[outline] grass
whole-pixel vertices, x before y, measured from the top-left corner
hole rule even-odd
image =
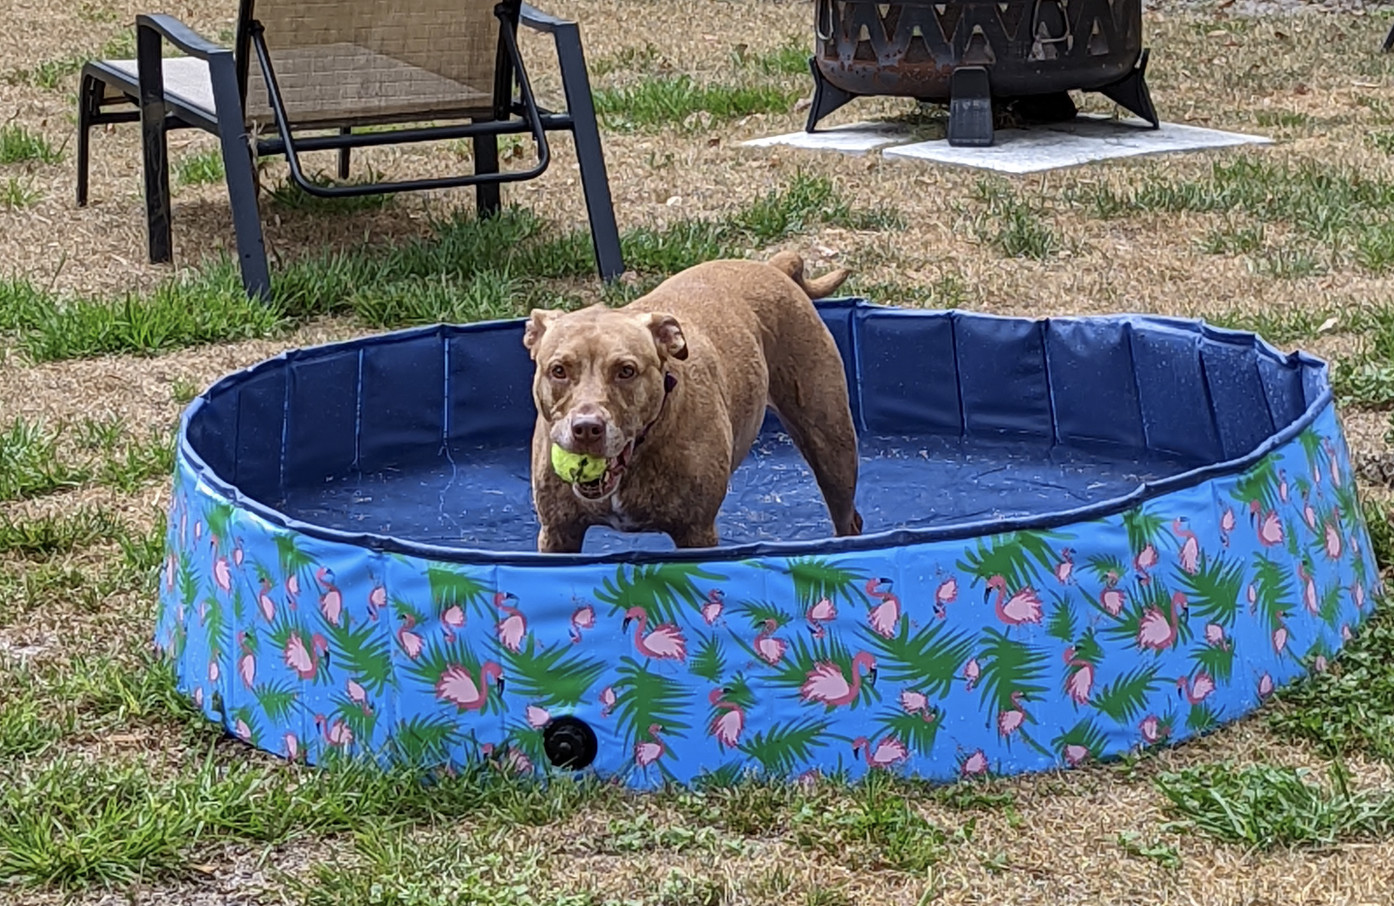
[[[175,179],[178,184],[187,186],[217,184],[223,182],[225,173],[222,155],[220,149],[208,149],[189,154],[180,159],[175,166]]]
[[[715,121],[736,119],[741,117],[789,110],[798,96],[798,92],[767,82],[744,84],[724,84],[700,82],[685,73],[671,76],[652,77],[626,86],[595,89],[594,94],[595,108],[605,127],[617,131],[651,130],[676,125],[684,129],[704,128]]]
[[[0,554],[8,554],[28,558],[46,558],[91,546],[113,536],[123,529],[123,524],[107,509],[91,506],[83,506],[69,513],[45,515],[23,519],[0,513]]]
[[[29,182],[22,182],[16,177],[8,177],[0,186],[0,208],[15,210],[31,206],[42,198],[42,193],[32,187]]]
[[[117,428],[87,420],[77,430],[79,448],[96,446],[97,455],[75,457],[60,452],[60,441],[67,427],[16,416],[0,434],[0,501],[33,498],[94,482],[128,494],[150,479],[170,475],[174,461],[172,435],[167,431],[153,430],[147,438],[132,437],[128,434],[112,435]]]
[[[61,155],[43,135],[32,132],[23,126],[16,124],[7,124],[0,127],[0,165],[33,162],[49,164],[59,163]]]
[[[983,215],[975,218],[974,231],[980,240],[1008,257],[1044,260],[1052,257],[1064,248],[1065,243],[1057,229],[1045,220],[1043,208],[1017,196],[1003,180],[980,179],[976,185],[976,194],[984,206]]]

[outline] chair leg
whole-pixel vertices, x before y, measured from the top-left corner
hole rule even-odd
[[[609,282],[620,276],[625,269],[607,173],[578,26],[573,23],[557,29],[555,38],[568,112],[570,116],[598,269],[603,280]]]
[[[479,135],[472,138],[475,174],[499,173],[499,158],[498,139],[496,135]],[[477,213],[480,220],[497,215],[501,208],[501,185],[497,182],[480,182],[476,187]]]
[[[338,150],[338,179],[345,182],[349,177],[350,173],[350,168],[351,148],[345,147]],[[339,131],[341,136],[346,136],[352,133],[352,127],[341,127]]]
[[[231,53],[224,53],[209,60],[209,68],[218,119],[218,128],[240,266],[245,290],[250,297],[269,302],[271,286],[263,233],[260,220],[254,164],[245,126],[241,117],[241,106],[235,67]]]
[[[138,29],[137,47],[143,163],[149,258],[152,263],[169,263],[172,259],[171,207],[168,166],[167,136],[160,35],[152,29]]]
[[[92,76],[84,74],[81,81],[78,99],[78,130],[76,155],[77,159],[76,201],[79,208],[87,205],[89,194],[90,129],[96,109],[95,98],[102,89],[100,82]]]

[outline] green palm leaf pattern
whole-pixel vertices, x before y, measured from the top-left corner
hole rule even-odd
[[[1151,609],[1156,609],[1171,623],[1172,593],[1161,581],[1155,579],[1147,586],[1136,586],[1128,597],[1127,602],[1116,623],[1105,628],[1104,635],[1115,640],[1136,640],[1145,613]],[[1175,625],[1177,629],[1176,646],[1188,643],[1193,636],[1192,623],[1179,608]]]
[[[417,660],[410,662],[406,672],[424,685],[434,690],[449,667],[461,667],[478,687],[481,681],[484,662],[459,638],[449,642],[442,638],[428,637],[424,643],[421,655]],[[488,713],[500,713],[503,709],[501,698],[493,682],[484,682],[486,697],[483,712]]]
[[[261,747],[263,740],[262,729],[256,719],[252,707],[244,705],[233,710],[229,716],[235,730],[239,719],[248,730],[248,741],[254,746]]]
[[[450,761],[450,748],[461,742],[462,738],[454,721],[445,717],[429,717],[417,715],[407,720],[400,720],[388,743],[395,756],[405,764],[420,767],[432,766]]]
[[[923,627],[912,635],[907,622],[902,624],[896,636],[885,638],[864,628],[863,634],[877,659],[878,675],[891,682],[915,684],[928,694],[941,698],[948,695],[956,673],[972,654],[974,639],[969,633],[951,634],[943,623],[936,622]]]
[[[1249,470],[1237,481],[1231,494],[1232,498],[1246,505],[1254,501],[1259,501],[1265,509],[1271,510],[1276,509],[1280,500],[1278,492],[1278,479],[1276,460],[1273,454],[1269,454]]]
[[[364,710],[359,704],[352,702],[346,695],[336,697],[335,704],[331,717],[341,719],[352,732],[355,742],[360,745],[366,745],[372,740],[377,718],[376,711]]]
[[[1193,733],[1200,734],[1208,731],[1218,726],[1219,720],[1215,712],[1205,703],[1199,703],[1192,706],[1187,718],[1186,725]]]
[[[200,606],[206,609],[206,618],[205,623],[210,651],[213,657],[220,659],[230,648],[230,628],[223,608],[215,596],[209,596],[203,600]]]
[[[725,789],[735,786],[747,773],[747,767],[740,761],[732,761],[713,769],[704,769],[692,781],[693,789],[700,790]]]
[[[236,512],[234,506],[230,503],[219,502],[211,505],[204,513],[204,521],[209,533],[216,541],[214,549],[217,554],[223,554],[230,550],[232,545],[232,528],[231,524]]]
[[[1157,668],[1153,666],[1140,666],[1122,675],[1095,693],[1090,703],[1093,707],[1121,724],[1132,722],[1141,714],[1151,691],[1158,686],[1166,686],[1165,682],[1157,679]]]
[[[704,637],[691,660],[690,669],[693,674],[702,678],[713,684],[719,684],[726,668],[724,655],[720,641],[716,635]]]
[[[708,595],[697,586],[698,579],[704,583],[724,582],[726,577],[705,571],[699,565],[684,563],[664,563],[629,567],[622,565],[617,567],[614,579],[606,578],[603,588],[596,589],[595,600],[609,605],[611,615],[635,607],[643,608],[650,623],[678,623],[681,611],[700,607]]]
[[[1319,616],[1328,626],[1334,629],[1339,624],[1341,613],[1341,595],[1342,589],[1337,585],[1332,585],[1321,592],[1320,599]]]
[[[772,620],[781,627],[793,621],[795,617],[786,611],[769,602],[747,601],[740,601],[732,607],[733,612],[745,615],[752,629],[761,629],[768,620]]]
[[[385,690],[392,679],[392,667],[389,643],[374,624],[366,623],[358,629],[351,629],[345,620],[343,625],[337,626],[326,624],[325,633],[334,652],[336,669],[352,677],[371,693],[378,694]]]
[[[1334,506],[1342,528],[1347,532],[1353,527],[1355,518],[1362,512],[1359,500],[1358,491],[1352,477],[1347,477],[1346,482],[1336,488],[1334,495]]]
[[[1166,522],[1165,517],[1148,512],[1146,506],[1142,505],[1126,511],[1122,517],[1130,548],[1134,554],[1141,553],[1148,544],[1156,546],[1163,533]]]
[[[472,610],[486,618],[490,617],[488,588],[482,581],[462,570],[442,563],[433,563],[427,566],[426,575],[437,616],[453,606],[457,606],[466,611]]]
[[[1293,587],[1292,570],[1273,560],[1268,559],[1263,553],[1254,553],[1253,572],[1257,608],[1261,611],[1270,630],[1276,630],[1282,622],[1284,615],[1291,612],[1296,604],[1289,596]]]
[[[186,609],[192,608],[198,596],[199,584],[197,575],[191,563],[187,552],[181,551],[179,555],[178,576],[177,582],[180,594],[180,598]]]
[[[1323,444],[1323,438],[1310,427],[1301,432],[1297,438],[1306,456],[1311,471],[1315,472],[1325,468],[1327,459]]]
[[[563,642],[537,650],[536,638],[530,634],[522,648],[515,653],[503,648],[507,680],[510,689],[531,703],[545,708],[574,706],[580,703],[607,668],[603,661],[577,654],[569,643]]]
[[[1098,641],[1096,630],[1092,626],[1087,628],[1082,636],[1074,644],[1076,658],[1097,666],[1104,657],[1103,645]]]
[[[818,601],[824,598],[847,604],[865,604],[869,601],[862,587],[867,577],[863,574],[827,558],[806,557],[790,559],[783,572],[791,578],[795,597],[802,613]]]
[[[1029,701],[1044,694],[1048,688],[1045,682],[1046,655],[1008,637],[992,627],[982,632],[986,642],[978,655],[980,666],[979,686],[983,703],[989,707],[993,716],[1013,707],[1012,694],[1018,691],[1024,700]]]
[[[1038,568],[1049,575],[1060,558],[1049,544],[1049,540],[1066,541],[1074,537],[1059,532],[1041,531],[1015,531],[977,541],[976,549],[956,564],[959,569],[973,576],[972,586],[1000,575],[1006,580],[1008,588],[1013,590],[1036,584]]]
[[[1051,744],[1061,756],[1076,764],[1083,759],[1079,758],[1071,759],[1069,747],[1076,746],[1082,747],[1086,750],[1090,759],[1095,760],[1101,757],[1107,744],[1107,736],[1090,718],[1084,718],[1072,727],[1054,738]]]
[[[808,717],[784,722],[776,722],[766,731],[754,734],[739,746],[741,752],[758,762],[768,775],[781,776],[791,774],[796,767],[809,761],[815,749],[824,747],[826,743],[822,737],[830,725],[830,721]]]
[[[1196,574],[1191,575],[1178,570],[1177,577],[1181,590],[1187,595],[1189,611],[1193,618],[1216,623],[1227,628],[1232,627],[1244,596],[1244,572],[1242,563],[1230,561],[1221,555],[1213,558],[1205,557]]]
[[[300,550],[296,543],[296,535],[289,533],[278,533],[273,536],[278,555],[278,562],[282,575],[287,578],[292,575],[296,575],[300,581],[300,589],[302,593],[313,587],[309,580],[313,578],[312,574],[313,560],[308,554]]]
[[[903,742],[909,749],[923,756],[931,755],[942,721],[942,711],[932,707],[927,714],[910,714],[900,710],[887,710],[878,716],[879,736],[893,736]]]
[[[1232,677],[1235,654],[1233,646],[1227,639],[1223,645],[1203,645],[1192,654],[1191,659],[1198,669],[1203,670],[1219,683],[1229,683]]]
[[[1111,555],[1096,555],[1088,557],[1084,569],[1092,575],[1098,582],[1107,582],[1110,578],[1119,579],[1126,575],[1127,565],[1122,558]]]
[[[1046,628],[1048,635],[1067,643],[1074,639],[1077,631],[1077,623],[1073,609],[1068,600],[1058,594],[1053,596],[1053,607]]]
[[[270,720],[282,723],[288,720],[299,699],[298,694],[289,683],[281,681],[267,681],[256,686],[253,692],[262,709]]]
[[[624,730],[628,750],[640,741],[647,740],[649,727],[656,724],[661,727],[660,735],[682,736],[691,726],[682,718],[691,713],[691,703],[686,694],[687,690],[681,682],[665,675],[651,672],[647,666],[628,656],[623,656],[617,671],[619,678],[611,685],[617,697],[612,712]],[[670,754],[671,749],[665,747],[664,758]]]

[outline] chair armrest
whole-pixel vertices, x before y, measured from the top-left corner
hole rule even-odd
[[[519,23],[539,32],[555,33],[558,29],[573,25],[572,21],[553,16],[539,10],[527,3],[522,3],[520,7]]]
[[[204,38],[179,20],[167,14],[138,14],[136,18],[137,33],[142,29],[153,30],[172,45],[190,56],[205,60],[215,54],[229,52],[229,48],[222,47]]]

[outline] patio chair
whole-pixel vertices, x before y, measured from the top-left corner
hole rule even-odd
[[[539,177],[551,162],[547,133],[566,129],[573,134],[599,274],[608,281],[624,272],[619,240],[578,26],[511,0],[240,0],[233,48],[217,46],[166,14],[136,17],[137,59],[89,61],[82,70],[79,95],[77,203],[88,202],[90,128],[103,123],[141,123],[149,252],[152,263],[172,260],[171,211],[166,136],[170,129],[198,128],[219,136],[244,287],[251,296],[267,297],[270,281],[258,207],[254,156],[285,155],[293,182],[311,195],[330,197],[474,186],[480,217],[498,212],[501,184]],[[411,180],[328,184],[307,177],[300,156],[309,151],[338,150],[338,179],[348,179],[351,149],[467,137],[473,145],[474,173]],[[516,41],[518,24],[552,35],[564,88],[566,112],[552,112],[537,105]],[[529,134],[538,152],[535,166],[500,172],[498,137],[513,134]],[[185,55],[162,57],[165,42]]]

